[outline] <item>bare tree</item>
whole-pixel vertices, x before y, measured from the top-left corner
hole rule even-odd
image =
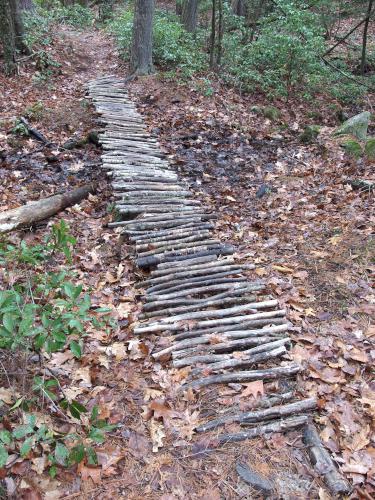
[[[130,67],[132,74],[143,75],[151,74],[153,72],[152,51],[152,30],[154,10],[154,0],[136,0],[135,5],[133,33],[130,62]]]
[[[364,27],[363,36],[362,48],[361,63],[360,69],[361,75],[365,75],[366,63],[366,56],[367,44],[368,28],[373,6],[373,0],[369,0],[366,19]]]
[[[11,8],[10,4],[8,0],[0,0],[0,35],[3,48],[4,66],[4,70],[5,74],[9,75],[15,71],[16,37]]]
[[[198,8],[198,0],[185,0],[183,6],[181,19],[185,29],[189,32],[194,32],[197,26]]]

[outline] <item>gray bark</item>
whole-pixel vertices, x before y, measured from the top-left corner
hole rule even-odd
[[[152,29],[154,9],[154,0],[136,0],[134,16],[133,35],[131,52],[130,65],[131,73],[139,75],[147,75],[153,73],[152,50]]]
[[[185,0],[183,6],[181,20],[184,27],[188,32],[194,32],[197,26],[198,8],[198,0]]]
[[[3,47],[4,69],[5,74],[10,75],[15,71],[16,36],[11,7],[9,0],[0,0],[0,37]]]

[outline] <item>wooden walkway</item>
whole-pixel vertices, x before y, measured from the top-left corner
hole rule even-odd
[[[283,360],[290,343],[288,332],[289,324],[285,318],[286,310],[278,308],[278,302],[268,294],[266,285],[258,280],[250,281],[247,275],[254,266],[241,264],[233,257],[234,247],[215,238],[213,221],[216,217],[201,204],[178,177],[159,147],[157,140],[149,134],[141,116],[125,91],[123,81],[110,75],[89,83],[89,94],[106,128],[100,137],[105,151],[102,156],[103,168],[111,172],[116,208],[124,220],[110,224],[123,227],[123,232],[134,246],[136,263],[141,268],[149,271],[147,278],[137,286],[145,290],[141,322],[133,332],[139,335],[156,334],[163,338],[162,347],[151,355],[155,360],[168,361],[174,367],[192,367],[187,379],[181,386],[182,390],[190,388],[197,390],[212,384],[242,383],[257,380],[270,380],[292,378],[302,369],[295,363]],[[316,407],[316,399],[296,400],[291,384],[286,392],[262,398],[254,411],[243,413],[233,411],[201,424],[195,431],[202,432],[217,428],[228,422],[236,422],[246,427],[233,434],[217,433],[218,442],[238,441],[273,431],[277,432],[301,426],[310,419],[306,413]]]

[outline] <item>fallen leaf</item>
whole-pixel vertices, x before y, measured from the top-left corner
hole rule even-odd
[[[163,440],[165,436],[164,429],[163,425],[159,422],[153,418],[150,420],[150,424],[149,426],[152,443],[152,450],[155,454],[158,450],[158,449],[163,447]]]

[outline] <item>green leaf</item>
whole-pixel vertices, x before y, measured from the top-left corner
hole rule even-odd
[[[85,413],[87,412],[87,408],[77,401],[75,400],[73,400],[71,404],[69,406],[70,411],[73,416],[74,417],[79,419],[81,413]]]
[[[11,411],[19,407],[22,403],[24,399],[24,396],[22,397],[16,401],[16,403],[10,408],[10,412]]]
[[[8,452],[4,446],[4,445],[0,443],[0,466],[1,468],[5,466],[7,462],[8,456]]]
[[[96,421],[98,417],[99,413],[99,408],[96,404],[92,409],[91,416],[91,421]]]
[[[85,451],[84,447],[82,443],[80,443],[80,444],[72,448],[72,449],[69,456],[69,462],[74,463],[79,463],[84,459],[85,455]]]
[[[99,444],[103,443],[105,441],[105,437],[102,431],[101,430],[94,427],[90,430],[89,436],[93,441]]]
[[[20,453],[22,457],[25,457],[31,450],[34,441],[34,437],[30,437],[25,440],[20,449]]]
[[[12,436],[10,432],[6,430],[1,430],[0,433],[0,439],[3,443],[8,445],[10,444],[12,440]]]
[[[51,478],[55,478],[55,477],[57,473],[57,467],[54,465],[52,465],[49,469],[48,473]]]
[[[15,323],[13,315],[9,314],[10,313],[5,313],[3,317],[3,325],[8,332],[12,333],[14,329]]]
[[[14,438],[19,439],[20,439],[24,437],[33,432],[33,427],[32,427],[29,425],[22,425],[14,429],[12,433]]]
[[[67,339],[66,334],[60,331],[52,331],[52,335],[54,339],[58,342],[65,344],[66,340]]]
[[[75,357],[79,358],[82,356],[82,352],[81,347],[79,343],[75,341],[71,341],[69,345],[70,345],[70,349],[72,353],[73,353]]]
[[[64,466],[66,465],[69,455],[69,451],[66,446],[61,443],[57,442],[55,450],[55,458],[57,463]]]
[[[98,460],[97,455],[94,449],[90,447],[87,447],[86,449],[86,453],[89,465],[96,465],[98,464]]]

